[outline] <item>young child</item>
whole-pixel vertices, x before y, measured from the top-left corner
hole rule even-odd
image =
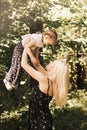
[[[49,45],[55,45],[57,41],[57,34],[55,30],[48,30],[42,33],[36,34],[38,33],[32,34],[27,34],[23,36],[22,35],[22,39],[21,43],[17,44],[14,49],[12,59],[11,66],[5,77],[3,81],[7,89],[7,90],[11,91],[10,90],[17,88],[17,87],[20,82],[21,76],[23,72],[23,70],[21,66],[21,62],[22,54],[25,47],[27,52],[27,53],[29,56],[29,57],[33,64],[38,64],[39,60],[38,62],[39,49],[43,47],[44,44]],[[41,69],[42,69],[42,67],[38,68]]]

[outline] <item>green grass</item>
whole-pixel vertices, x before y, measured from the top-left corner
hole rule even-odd
[[[87,130],[87,92],[84,90],[76,90],[78,91],[73,91],[68,94],[68,98],[67,103],[65,107],[61,109],[55,106],[54,102],[52,101],[50,104],[50,109],[53,116],[54,122],[54,126],[53,130]],[[26,106],[20,107],[19,109],[9,110],[11,111],[6,111],[6,110],[2,112],[0,119],[0,130],[27,130],[28,128],[28,105],[24,105]]]

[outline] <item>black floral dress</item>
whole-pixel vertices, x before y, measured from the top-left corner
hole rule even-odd
[[[32,89],[34,89],[32,94],[31,97],[29,109],[29,129],[27,130],[52,130],[53,123],[53,119],[49,109],[49,104],[52,98],[52,96],[49,96],[47,91],[47,94],[46,94],[41,91],[40,90],[38,86],[36,86]]]

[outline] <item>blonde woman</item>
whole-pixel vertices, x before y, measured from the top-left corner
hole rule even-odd
[[[53,119],[49,109],[49,104],[53,97],[54,97],[57,105],[62,107],[66,102],[67,95],[68,89],[69,73],[69,69],[67,64],[61,60],[58,60],[52,61],[46,66],[46,70],[40,66],[40,64],[36,66],[37,70],[32,67],[28,64],[28,57],[26,49],[24,49],[24,52],[23,52],[21,64],[25,71],[31,76],[38,81],[39,85],[34,87],[33,94],[32,92],[29,108],[29,130],[52,130],[53,124]]]

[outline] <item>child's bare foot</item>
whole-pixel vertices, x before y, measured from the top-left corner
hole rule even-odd
[[[3,81],[8,91],[11,91],[12,90],[12,86],[10,82],[5,79]]]

